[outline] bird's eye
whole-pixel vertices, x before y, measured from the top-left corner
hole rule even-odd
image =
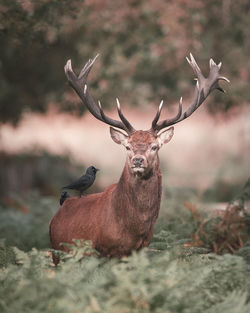
[[[152,146],[151,150],[154,151],[156,151],[158,147],[159,146],[155,145],[153,146]]]
[[[126,146],[126,150],[129,151],[131,150],[129,146]]]

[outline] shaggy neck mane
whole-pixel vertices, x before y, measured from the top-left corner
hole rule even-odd
[[[161,182],[161,173],[159,167],[159,161],[157,163],[150,173],[145,177],[134,176],[130,171],[126,162],[123,172],[114,192],[113,203],[117,220],[123,220],[128,228],[131,226],[135,225],[139,226],[138,222],[141,223],[141,227],[145,226],[148,229],[148,223],[151,225],[157,218],[160,207],[162,185]]]

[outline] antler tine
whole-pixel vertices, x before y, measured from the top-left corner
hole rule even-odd
[[[67,78],[69,83],[76,92],[86,106],[87,108],[94,117],[100,120],[102,120],[100,114],[100,112],[98,108],[95,104],[93,99],[89,93],[88,91],[88,87],[86,83],[87,76],[89,73],[93,64],[93,60],[91,58],[85,65],[80,74],[78,78],[72,68],[71,60],[68,60],[64,68],[65,72]],[[82,89],[83,85],[84,87],[84,92]]]
[[[180,117],[182,113],[182,96],[179,101],[179,105],[177,114],[173,118],[164,120],[160,122],[157,124],[160,115],[160,111],[159,109],[152,123],[152,125],[150,131],[150,132],[157,133],[162,129],[169,126],[170,125],[174,124],[174,122],[178,120]]]
[[[123,123],[126,127],[129,133],[134,133],[136,131],[133,127],[125,117],[122,112],[121,109],[120,103],[118,98],[116,98],[117,106],[117,110],[120,118]]]
[[[152,129],[156,126],[160,116],[163,104],[163,100],[161,100],[161,101],[156,114],[155,117],[152,122]]]
[[[102,115],[102,120],[107,123],[107,118],[102,108],[102,106],[100,100],[98,100],[98,104],[100,111],[101,117]]]
[[[201,71],[192,54],[190,52],[190,58],[186,57],[187,61],[192,68],[197,78],[196,77],[197,82],[195,88],[193,100],[184,113],[182,113],[182,97],[180,100],[179,105],[179,109],[177,115],[173,118],[164,120],[158,123],[158,119],[155,123],[155,118],[152,123],[152,127],[150,131],[156,133],[162,129],[168,127],[177,123],[185,119],[191,115],[204,101],[213,90],[217,89],[223,92],[225,92],[219,84],[219,81],[222,80],[229,82],[227,78],[219,75],[219,71],[221,67],[222,63],[221,62],[217,65],[211,58],[209,64],[210,70],[209,74],[207,78],[204,77]]]
[[[87,77],[91,69],[94,64],[94,63],[99,56],[99,54],[98,54],[93,58],[95,59],[89,59],[87,63],[86,63],[84,67],[81,71],[78,77],[79,79],[83,79],[82,78],[86,80]]]
[[[203,78],[204,78],[200,69],[197,63],[192,54],[191,52],[190,55],[190,61],[187,56],[186,59],[191,67],[192,67],[193,70],[197,76],[198,81],[199,80]]]
[[[66,76],[70,84],[76,92],[80,98],[86,106],[90,113],[96,118],[105,123],[115,127],[123,130],[129,134],[136,132],[132,126],[126,119],[123,114],[119,114],[121,121],[113,119],[104,114],[100,103],[99,101],[99,106],[97,106],[89,91],[87,84],[87,78],[90,71],[94,63],[99,55],[97,54],[94,59],[89,59],[81,71],[78,77],[75,74],[72,68],[71,61],[72,60],[68,60],[64,68]]]

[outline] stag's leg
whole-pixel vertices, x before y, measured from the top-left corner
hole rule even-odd
[[[60,261],[60,257],[56,255],[56,254],[52,252],[52,259],[55,266],[57,266]]]
[[[53,252],[52,253],[52,258],[53,262],[55,265],[56,267],[60,261],[60,257]],[[49,224],[49,232],[51,245],[51,249],[54,249],[52,242],[52,232],[51,227],[52,229],[52,224],[53,218],[52,218]]]
[[[142,242],[141,246],[140,247],[137,251],[145,247],[148,247],[152,240],[153,236],[153,228],[147,236],[146,236]]]

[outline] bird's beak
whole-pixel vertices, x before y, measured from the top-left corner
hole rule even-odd
[[[96,168],[96,171],[100,171],[101,170]]]

